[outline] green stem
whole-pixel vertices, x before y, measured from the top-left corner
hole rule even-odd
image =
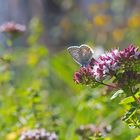
[[[136,127],[140,129],[140,127],[137,122],[138,121],[132,120]]]
[[[136,96],[132,94],[132,96],[136,102],[140,105],[140,101]]]
[[[131,89],[131,95],[134,99],[138,105],[140,105],[140,101],[135,95],[135,90],[133,93],[133,87],[129,88]]]
[[[96,82],[109,87],[117,89],[116,88],[118,87],[108,84],[102,82],[96,81]]]

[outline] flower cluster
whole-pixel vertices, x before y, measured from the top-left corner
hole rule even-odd
[[[94,63],[93,70],[93,74],[96,80],[101,80],[107,77],[107,76],[111,76],[115,70],[116,71],[119,67],[119,50],[115,49],[116,50],[112,50],[112,51],[107,53],[100,56],[99,56],[98,60]]]
[[[74,76],[74,80],[77,84],[81,83],[84,84],[88,84],[92,79],[93,81],[93,73],[91,67],[90,66],[88,67],[81,67],[80,71],[75,72]]]
[[[24,32],[25,32],[26,28],[24,25],[18,24],[14,22],[6,22],[8,23],[4,23],[4,24],[0,26],[0,32],[2,32],[10,34],[20,34]]]
[[[48,132],[44,129],[35,129],[33,130],[29,130],[25,132],[22,133],[19,139],[20,140],[57,140],[58,139],[56,134],[53,132],[52,133]]]
[[[90,124],[86,125],[81,125],[76,131],[76,133],[82,137],[84,139],[86,139],[93,136],[97,137],[100,136],[106,136],[111,130],[111,126],[110,125],[102,124],[99,126],[97,126],[93,124]]]
[[[121,69],[123,69],[123,71],[129,70],[136,61],[138,64],[138,68],[140,65],[140,53],[138,50],[138,48],[133,45],[129,45],[128,48],[126,48],[121,51],[119,49],[115,49],[111,51],[101,55],[102,56],[99,56],[97,60],[92,59],[88,66],[80,69],[80,71],[75,73],[74,76],[74,81],[77,83],[85,83],[85,84],[87,83],[82,80],[88,78],[87,82],[88,81],[93,80],[98,82],[101,81],[102,81],[108,77],[112,77],[117,75],[117,72]]]
[[[140,57],[140,52],[138,51],[138,47],[136,47],[133,45],[129,45],[127,49],[126,47],[122,52],[121,50],[119,54],[121,58],[121,59],[125,60],[129,60],[136,59],[137,60],[138,59],[139,61]]]

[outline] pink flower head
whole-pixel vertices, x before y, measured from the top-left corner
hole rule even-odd
[[[25,32],[26,28],[24,25],[18,24],[14,22],[6,22],[8,23],[4,23],[4,24],[0,26],[0,32],[2,32],[12,34],[17,34],[18,33],[19,34]]]
[[[77,72],[74,73],[74,80],[77,84],[82,83],[88,83],[89,81],[89,80],[93,79],[93,75],[92,68],[89,66],[85,67],[81,67],[81,69]]]
[[[128,59],[126,60],[131,59],[140,59],[140,52],[138,51],[138,47],[135,46],[131,44],[131,45],[128,46],[128,48],[126,48],[122,51],[120,51],[120,55],[122,59]]]
[[[20,140],[57,140],[58,138],[55,132],[49,132],[44,129],[32,129],[34,130],[29,130],[22,133],[19,139]]]
[[[82,82],[82,74],[79,72],[75,72],[74,75],[74,81],[78,84]]]
[[[88,66],[91,67],[96,63],[96,60],[93,58],[92,58],[89,63]]]
[[[95,63],[95,65],[93,67],[93,72],[96,80],[101,80],[105,78],[107,76],[111,75],[113,71],[114,72],[117,68],[118,70],[119,63],[120,53],[119,55],[119,50],[115,49],[116,50],[112,50],[112,51],[107,53],[100,56]]]
[[[102,54],[97,60],[93,59],[91,59],[91,61],[88,65],[87,67],[82,67],[79,72],[76,72],[74,76],[74,81],[77,83],[82,83],[86,84],[90,81],[101,81],[107,78],[107,77],[111,77],[110,78],[117,75],[117,73],[121,72],[125,73],[127,71],[133,71],[134,68],[135,70],[135,64],[139,65],[140,63],[140,52],[137,47],[136,47],[133,45],[129,45],[128,48],[123,49],[125,50],[120,51],[117,49],[115,49],[109,52]]]

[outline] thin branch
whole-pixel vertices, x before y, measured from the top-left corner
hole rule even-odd
[[[132,94],[132,96],[136,102],[140,105],[140,101],[136,96]]]
[[[102,82],[96,81],[97,82],[101,84],[109,87],[117,89],[116,88],[118,87],[108,84]]]
[[[138,104],[140,105],[140,101],[135,95],[135,91],[133,91],[133,87],[130,87],[131,95]]]

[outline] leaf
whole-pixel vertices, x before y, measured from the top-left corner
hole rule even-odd
[[[140,135],[136,137],[135,140],[140,140]]]
[[[127,104],[135,101],[133,97],[132,96],[128,96],[130,97],[125,98],[122,100],[121,101],[119,104]]]
[[[119,91],[115,92],[111,98],[111,100],[115,99],[118,95],[124,92],[123,90],[117,90]]]
[[[136,97],[139,98],[140,96],[140,91],[138,90],[139,91],[135,93]]]
[[[129,119],[135,114],[136,110],[136,108],[131,108],[125,115],[122,119],[122,121],[126,121],[125,122]]]

